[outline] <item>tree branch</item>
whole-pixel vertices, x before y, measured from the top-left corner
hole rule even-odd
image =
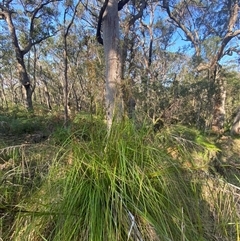
[[[23,49],[23,53],[26,54],[30,50],[33,45],[37,44],[50,37],[51,37],[51,35],[47,36],[45,36],[39,40],[35,41],[34,43],[32,42],[34,29],[34,21],[37,17],[38,19],[37,15],[40,10],[44,8],[44,6],[48,5],[49,3],[61,1],[59,0],[50,0],[43,3],[41,4],[32,11],[31,10],[32,15],[30,21],[30,25],[29,34],[30,40],[29,38],[27,46]]]
[[[103,40],[101,34],[101,27],[103,15],[105,11],[109,0],[105,0],[105,1],[101,9],[98,17],[98,21],[96,37],[97,41],[102,45],[103,45]],[[120,0],[120,2],[118,4],[118,11],[122,10],[125,5],[130,1],[128,0]]]
[[[217,54],[217,61],[219,61],[223,55],[224,48],[226,47],[226,46],[231,40],[232,39],[237,36],[240,35],[240,29],[238,30],[237,30],[233,32],[228,32],[225,36],[222,41],[222,43]]]
[[[129,26],[133,25],[137,19],[141,18],[143,16],[143,12],[147,5],[146,1],[145,0],[141,0],[141,4],[139,12],[135,15],[133,16],[129,22]]]
[[[236,22],[238,19],[238,12],[240,8],[238,5],[237,1],[230,10],[230,17],[228,25],[228,32],[232,32],[233,28],[236,23]]]
[[[200,54],[200,50],[198,44],[198,39],[195,39],[195,38],[192,32],[189,31],[184,24],[182,24],[180,20],[171,13],[169,5],[169,1],[167,0],[163,0],[163,8],[166,9],[168,15],[171,20],[176,23],[176,24],[185,34],[187,38],[187,40],[192,42],[194,46],[196,53],[197,56],[201,55]]]
[[[7,14],[11,15],[11,14],[15,12],[11,10],[10,10],[8,6],[10,4],[6,4],[7,6],[7,7],[0,3],[0,21],[2,19],[6,20],[6,18]]]
[[[77,13],[77,9],[81,1],[79,0],[76,5],[74,9],[73,8],[73,12],[74,10],[73,15],[70,22],[67,27],[65,34],[65,36],[67,36],[72,25],[75,19]]]
[[[118,11],[122,10],[125,5],[130,1],[128,0],[121,0],[118,4]]]
[[[228,25],[228,31],[222,40],[221,46],[220,47],[217,53],[216,60],[217,61],[219,61],[222,57],[224,54],[224,50],[226,46],[231,40],[232,39],[237,36],[240,35],[240,29],[233,31],[234,27],[235,26],[238,19],[238,14],[240,7],[239,8],[237,1],[232,7],[231,4],[228,7],[230,11],[230,15]]]
[[[15,27],[13,23],[11,15],[13,13],[10,10],[4,9],[2,13],[1,11],[0,14],[3,14],[4,18],[7,23],[11,38],[11,40],[17,54],[17,58],[21,56],[23,54],[21,50],[20,49],[16,33]],[[1,9],[1,5],[0,7]]]
[[[101,34],[101,27],[103,15],[105,11],[108,4],[109,0],[105,0],[105,1],[100,11],[98,19],[97,31],[96,36],[97,41],[102,45],[103,45],[103,40]]]

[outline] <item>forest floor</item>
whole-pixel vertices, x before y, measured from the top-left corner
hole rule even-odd
[[[6,227],[6,217],[5,213],[9,211],[6,207],[14,207],[14,212],[19,202],[22,202],[23,197],[27,197],[33,188],[38,187],[47,174],[52,163],[57,156],[61,156],[61,146],[69,136],[59,123],[59,121],[52,123],[43,119],[38,122],[31,121],[26,123],[22,121],[13,122],[9,124],[4,119],[0,128],[0,171],[1,191],[5,191],[3,195],[0,194],[0,219],[5,220],[5,224],[0,224],[0,238],[6,231],[13,232],[12,227]],[[220,137],[213,136],[209,137],[217,149],[210,155],[208,161],[204,160],[204,166],[207,166],[208,174],[215,177],[217,176],[217,180],[222,179],[226,180],[229,185],[232,189],[232,192],[236,206],[239,220],[236,222],[240,224],[240,138],[225,135]],[[178,155],[175,150],[168,147],[168,150],[171,156]],[[84,142],[87,138],[83,130],[80,139]],[[214,181],[209,181],[208,185],[218,185],[215,178]],[[224,240],[237,241],[233,239],[225,239],[219,236],[217,240]],[[7,223],[13,223],[13,218],[11,215]],[[204,194],[207,201],[209,194],[209,190]],[[200,156],[196,156],[195,160],[203,158]],[[199,170],[201,174],[201,164],[199,164]],[[19,184],[15,185],[17,179]],[[6,130],[9,126],[12,129]],[[214,234],[215,240],[216,239],[217,235]],[[207,170],[203,168],[204,173]],[[52,124],[50,126],[46,122]],[[58,124],[61,127],[57,128]]]
[[[238,185],[239,185],[240,175],[240,139],[236,138],[232,138],[231,136],[224,136],[219,139],[216,143],[219,147],[220,151],[215,162],[215,167],[217,172],[227,180],[231,183]]]
[[[231,183],[239,185],[240,179],[240,138],[229,136],[224,135],[219,138],[215,138],[215,144],[219,149],[217,153],[214,153],[214,158],[210,156],[209,163],[209,168],[224,178]],[[51,138],[52,133],[46,133],[46,131],[40,131],[38,130],[31,133],[23,134],[12,134],[0,133],[0,138],[2,145],[3,143],[4,148],[0,150],[0,170],[4,170],[5,166],[9,166],[9,162],[2,158],[1,155],[8,150],[12,149],[17,148],[28,150],[32,153],[37,153],[40,149],[44,154],[47,150],[50,154],[52,158],[55,152],[56,155],[58,149],[57,145],[55,149],[53,142],[51,141],[52,137]],[[10,162],[11,164],[11,157]]]

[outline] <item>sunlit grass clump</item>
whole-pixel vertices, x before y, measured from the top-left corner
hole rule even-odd
[[[156,240],[173,241],[177,240],[188,241],[210,240],[211,234],[214,241],[214,225],[208,223],[212,211],[208,204],[202,198],[202,186],[194,180],[186,168],[182,168],[181,163],[169,153],[168,147],[164,145],[162,139],[153,137],[151,133],[144,130],[136,130],[133,124],[127,123],[113,126],[111,133],[107,135],[106,130],[97,126],[88,139],[84,141],[74,134],[68,138],[54,160],[48,177],[41,187],[27,200],[22,201],[21,208],[29,211],[20,213],[14,223],[14,230],[11,235],[11,240],[23,240],[84,241],[97,241],[106,240],[110,241],[145,240],[152,241]],[[172,137],[165,134],[165,142]]]

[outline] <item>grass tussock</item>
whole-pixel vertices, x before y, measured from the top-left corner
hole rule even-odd
[[[68,130],[57,129],[52,135],[55,145],[59,145],[57,153],[48,160],[49,167],[38,183],[24,198],[14,206],[18,208],[10,221],[12,227],[5,236],[10,240],[17,240],[35,241],[39,240],[58,241],[62,240],[81,241],[99,241],[103,240],[130,241],[163,241],[173,241],[177,240],[184,241],[239,240],[239,211],[237,207],[239,200],[236,199],[236,189],[208,174],[206,156],[213,152],[218,150],[215,146],[196,131],[181,127],[177,127],[165,130],[155,136],[146,128],[137,129],[133,123],[122,123],[113,127],[111,133],[107,134],[104,124],[100,120],[94,119],[88,120],[79,118]],[[2,224],[2,234],[4,229]]]

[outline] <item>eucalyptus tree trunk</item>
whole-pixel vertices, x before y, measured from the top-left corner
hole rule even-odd
[[[30,80],[27,72],[24,60],[24,56],[22,52],[19,47],[15,47],[15,51],[17,60],[17,72],[18,70],[19,79],[21,83],[24,87],[25,91],[25,95],[24,99],[25,101],[25,105],[28,110],[33,110],[32,96],[33,92],[30,84]]]
[[[214,92],[213,99],[213,117],[211,127],[214,132],[218,133],[222,133],[224,130],[225,117],[226,113],[225,109],[226,95],[226,90],[224,80],[222,75],[221,77],[221,73],[218,72],[220,71],[218,67],[216,65],[213,77]]]
[[[231,130],[231,134],[234,135],[240,135],[240,107],[239,107],[236,113],[236,116],[235,116]]]
[[[46,104],[49,110],[51,111],[52,109],[51,102],[50,93],[49,93],[47,81],[45,80],[42,72],[42,68],[40,65],[40,80],[43,82],[44,86],[44,94],[46,102]]]
[[[68,61],[67,56],[68,52],[67,47],[67,34],[64,33],[63,35],[64,49],[63,55],[64,69],[64,81],[63,86],[64,108],[64,126],[66,127],[68,123],[69,116],[68,101],[68,95],[69,91],[68,84]]]
[[[75,19],[77,13],[77,9],[81,1],[78,1],[76,5],[73,7],[72,8],[71,4],[67,4],[67,6],[64,12],[64,17],[63,22],[64,26],[63,31],[63,48],[64,46],[63,53],[64,75],[63,91],[64,99],[64,126],[67,127],[69,118],[69,111],[70,113],[69,104],[69,99],[68,101],[69,95],[69,89],[68,70],[68,43],[67,39],[69,35],[69,31]],[[68,23],[67,16],[68,14],[70,9],[74,10],[73,11],[70,21],[67,25],[67,21]]]
[[[16,65],[20,81],[25,90],[25,96],[26,108],[33,111],[32,96],[34,90],[34,86],[31,86],[30,78],[28,74],[26,66],[24,60],[24,56],[30,51],[32,47],[40,43],[44,40],[52,36],[56,33],[52,30],[54,26],[53,27],[52,21],[40,21],[41,17],[55,17],[54,11],[49,11],[49,7],[55,2],[58,2],[58,0],[34,1],[24,1],[19,4],[19,1],[7,0],[9,1],[0,1],[0,20],[4,20],[8,27],[10,35],[10,39],[15,53],[17,65]],[[18,36],[17,32],[22,32],[24,36],[28,36],[24,39],[24,44],[21,44],[21,37]],[[15,28],[22,25],[26,28]],[[41,28],[37,23],[41,22]]]
[[[109,128],[110,130],[114,119],[116,119],[116,121],[120,121],[123,115],[123,103],[121,81],[121,62],[120,51],[119,28],[118,5],[118,0],[109,0],[106,7],[103,17],[102,28],[103,26],[103,41],[105,58],[106,70],[106,112],[108,130]]]
[[[1,86],[0,94],[1,104],[2,108],[4,108],[4,105],[8,110],[8,102],[6,96],[4,85],[4,79],[0,73],[0,78],[1,82],[0,86]]]
[[[4,10],[4,11],[0,13],[3,15],[8,25],[9,30],[11,38],[11,39],[15,53],[17,62],[17,69],[19,77],[20,82],[21,82],[25,89],[25,103],[26,107],[28,110],[32,110],[33,109],[32,100],[32,93],[29,76],[28,76],[24,60],[24,56],[27,51],[25,52],[21,50],[19,45],[16,33],[15,27],[12,20],[12,14],[14,13],[9,10],[6,10],[6,9],[2,7]]]

